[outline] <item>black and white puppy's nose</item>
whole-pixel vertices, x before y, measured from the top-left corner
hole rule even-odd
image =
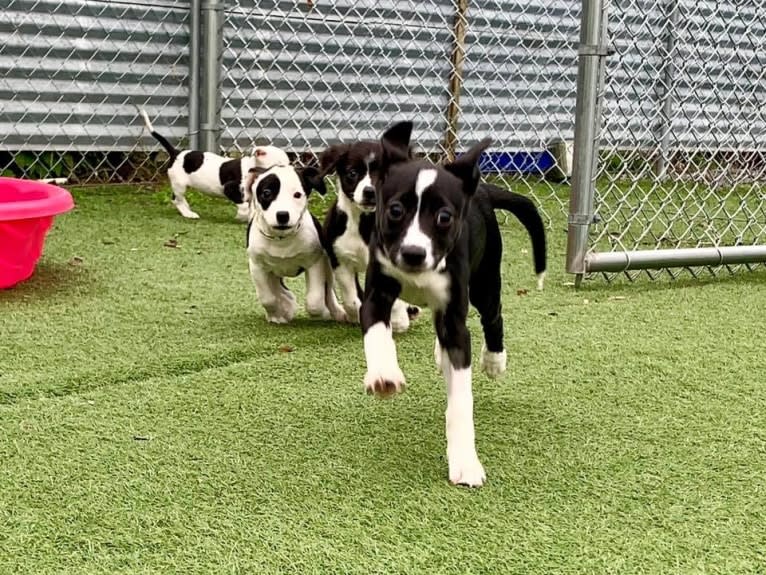
[[[362,197],[365,202],[374,202],[375,198],[375,188],[370,186],[366,186],[362,191]]]
[[[403,263],[411,267],[419,267],[425,262],[426,256],[426,251],[423,247],[411,245],[402,246],[400,250],[400,256]]]
[[[287,224],[289,222],[290,216],[289,212],[285,211],[278,211],[276,214],[276,219],[278,223],[278,224],[283,225]]]

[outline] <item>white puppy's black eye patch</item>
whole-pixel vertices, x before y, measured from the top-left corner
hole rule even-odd
[[[263,211],[266,211],[279,194],[281,186],[280,179],[274,174],[269,174],[259,180],[256,189],[256,198]]]

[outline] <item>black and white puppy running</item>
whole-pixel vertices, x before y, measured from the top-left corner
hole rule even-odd
[[[310,316],[345,321],[346,316],[335,296],[332,283],[332,273],[324,247],[321,225],[308,210],[308,197],[313,189],[324,195],[326,191],[323,179],[315,167],[306,167],[299,171],[289,165],[277,165],[266,169],[253,168],[242,189],[237,182],[227,182],[225,194],[232,199],[240,199],[251,206],[246,241],[250,274],[259,300],[265,310],[268,321],[275,323],[288,323],[295,317],[298,307],[294,295],[284,284],[283,278],[296,276],[306,272],[306,310]]]
[[[381,144],[376,141],[360,141],[352,144],[336,144],[326,149],[319,158],[322,175],[338,174],[337,198],[326,214],[324,229],[327,249],[335,280],[339,288],[341,303],[350,321],[358,322],[362,293],[357,275],[366,271],[369,259],[369,241],[374,226],[376,201],[375,187],[378,181],[381,155]],[[391,316],[391,325],[394,332],[402,332],[408,329],[410,322],[419,312],[418,308],[408,305],[398,298],[394,303]]]
[[[198,214],[191,209],[185,197],[187,187],[191,187],[209,195],[224,197],[224,185],[233,181],[239,186],[243,186],[252,168],[264,169],[277,164],[287,165],[290,163],[287,154],[277,147],[268,145],[255,147],[252,155],[236,159],[229,158],[212,153],[193,150],[179,151],[163,136],[155,130],[145,110],[140,111],[148,131],[165,149],[170,157],[167,172],[172,191],[172,202],[183,217],[193,219],[199,218]],[[249,216],[248,205],[244,202],[236,202],[238,209],[236,218],[247,222]]]
[[[446,430],[449,479],[454,484],[481,486],[485,480],[485,472],[476,452],[474,430],[471,367],[471,337],[466,325],[469,302],[479,311],[484,334],[481,366],[488,375],[496,377],[506,369],[501,308],[501,235],[494,208],[506,208],[517,200],[511,193],[496,187],[480,185],[479,156],[491,141],[484,140],[451,163],[439,166],[408,158],[412,122],[401,122],[388,129],[382,137],[381,175],[378,190],[376,220],[370,243],[370,260],[361,315],[367,369],[364,384],[368,392],[385,395],[402,391],[406,380],[399,366],[390,323],[393,302],[400,296],[410,302],[431,308],[436,332],[435,357],[446,380],[447,392]]]

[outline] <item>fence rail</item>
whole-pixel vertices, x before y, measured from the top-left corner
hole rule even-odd
[[[254,143],[271,142],[306,160],[335,141],[377,137],[393,120],[415,118],[419,151],[438,157],[447,157],[489,134],[493,139],[492,153],[483,159],[483,171],[536,198],[556,232],[565,216],[569,225],[567,269],[580,278],[625,271],[630,278],[694,264],[714,272],[739,269],[744,262],[762,261],[760,247],[766,243],[766,118],[763,111],[766,94],[766,0],[743,3],[732,0],[581,0],[471,0],[159,0],[155,2],[93,0],[9,0],[0,17],[0,174],[24,177],[67,177],[73,183],[161,181],[165,155],[144,130],[136,108],[145,107],[159,129],[177,143],[230,154],[247,153]],[[566,152],[575,141],[574,159],[551,151],[552,142]],[[572,172],[572,185],[545,176]],[[688,248],[701,248],[693,259],[684,258]]]

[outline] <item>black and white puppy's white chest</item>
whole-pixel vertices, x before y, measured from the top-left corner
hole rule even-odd
[[[365,273],[369,259],[369,241],[374,223],[374,214],[360,212],[344,195],[340,195],[336,205],[337,215],[334,222],[332,249],[338,264],[345,266],[355,273]]]
[[[321,229],[317,220],[307,211],[303,215],[294,234],[286,237],[273,236],[268,231],[264,232],[260,225],[253,225],[252,220],[248,227],[247,248],[250,259],[260,267],[280,277],[296,277],[317,263],[325,255],[321,239]]]
[[[429,308],[434,312],[443,311],[447,306],[451,297],[450,290],[452,283],[451,276],[445,268],[424,271],[417,273],[410,273],[404,272],[392,263],[381,251],[377,250],[376,259],[380,267],[381,272],[397,281],[401,290],[398,297],[414,305]]]

